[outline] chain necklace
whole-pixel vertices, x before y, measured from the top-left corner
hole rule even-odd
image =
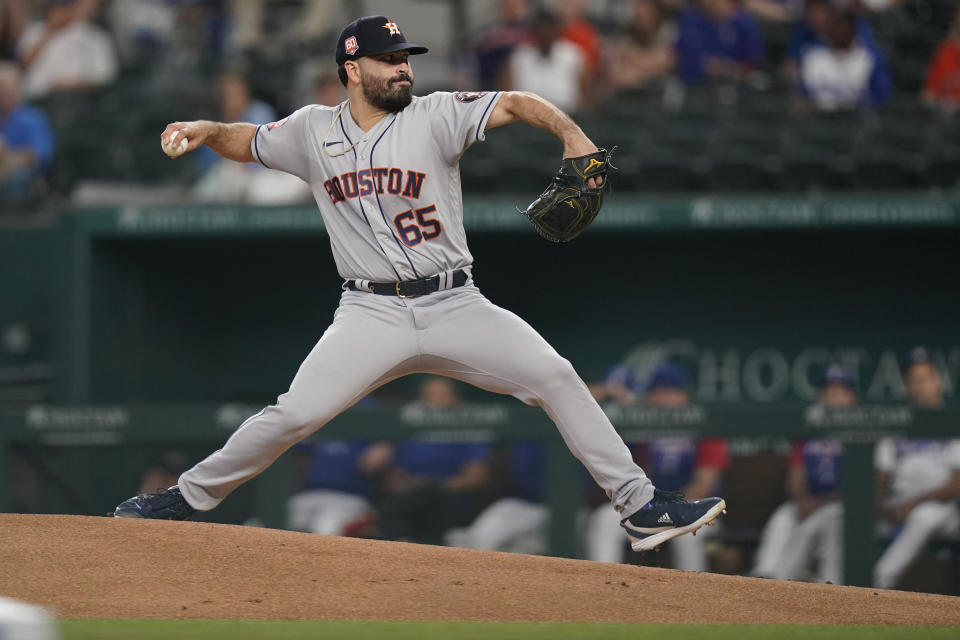
[[[323,149],[327,156],[332,158],[341,156],[351,151],[361,142],[361,138],[347,147],[336,153],[331,153],[327,144],[330,136],[337,122],[341,119],[342,113],[349,101],[350,100],[346,100],[340,104],[340,105],[323,140]]]

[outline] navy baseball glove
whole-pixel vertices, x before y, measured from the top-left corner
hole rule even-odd
[[[541,236],[553,242],[568,242],[584,231],[598,214],[603,202],[603,192],[608,183],[606,178],[609,168],[613,168],[609,161],[610,153],[605,149],[600,149],[596,152],[582,156],[563,159],[561,167],[545,191],[521,213],[527,217]],[[588,178],[603,177],[603,185],[591,189],[587,184]]]

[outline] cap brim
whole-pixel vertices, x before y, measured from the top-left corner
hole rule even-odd
[[[381,55],[401,51],[406,51],[411,55],[416,55],[428,53],[428,48],[408,42],[403,43],[396,43],[386,48],[373,52],[364,53],[363,55],[368,56]]]

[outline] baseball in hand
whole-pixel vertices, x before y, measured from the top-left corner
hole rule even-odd
[[[174,158],[183,154],[186,150],[189,143],[187,137],[178,138],[181,132],[179,131],[174,131],[170,136],[168,141],[166,142],[161,141],[161,148],[169,157]]]

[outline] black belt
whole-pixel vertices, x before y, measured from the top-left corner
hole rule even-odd
[[[345,287],[350,290],[361,291],[367,291],[380,295],[396,296],[402,298],[411,298],[430,294],[439,291],[442,274],[420,279],[387,283],[370,282],[367,289],[357,285],[357,280],[350,279],[345,281]],[[468,279],[467,273],[461,268],[452,272],[452,284],[449,288],[459,287],[465,285]]]

